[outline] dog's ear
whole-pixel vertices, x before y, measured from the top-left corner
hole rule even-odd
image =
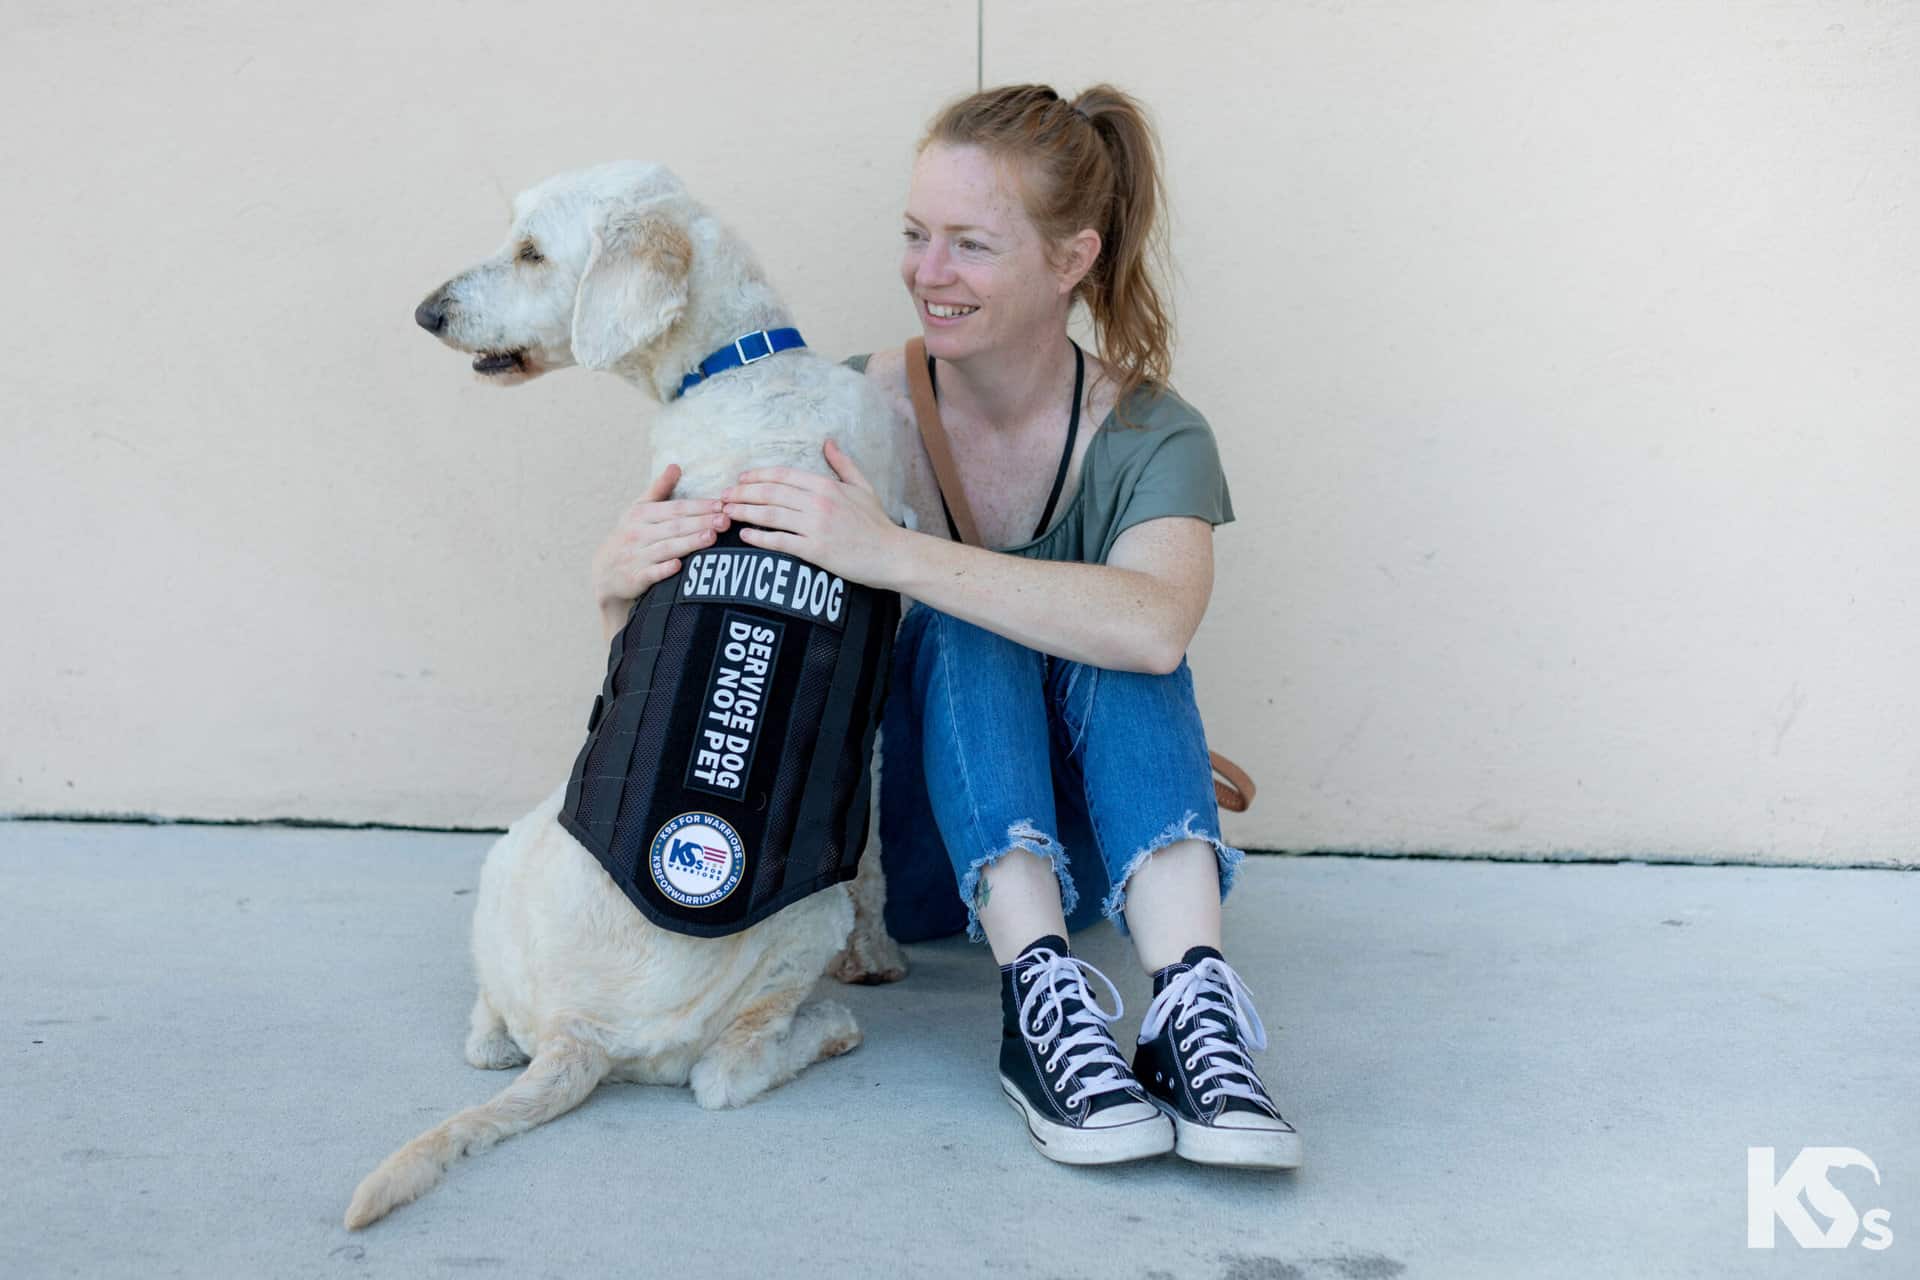
[[[615,208],[595,231],[589,260],[576,295],[571,330],[572,355],[580,367],[603,370],[664,335],[685,311],[693,252],[691,241],[678,223],[659,209]]]

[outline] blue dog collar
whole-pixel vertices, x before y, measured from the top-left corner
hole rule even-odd
[[[806,346],[797,328],[788,327],[771,330],[755,331],[742,336],[702,360],[696,371],[686,374],[675,397],[683,395],[694,386],[708,378],[725,371],[757,362],[779,352]]]

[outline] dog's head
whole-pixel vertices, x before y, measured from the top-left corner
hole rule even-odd
[[[472,368],[487,382],[516,386],[553,369],[575,365],[604,371],[643,352],[670,332],[687,308],[693,248],[687,229],[694,208],[677,178],[659,165],[622,162],[557,175],[515,198],[510,232],[496,253],[437,287],[416,309],[415,321],[448,345],[476,356]]]

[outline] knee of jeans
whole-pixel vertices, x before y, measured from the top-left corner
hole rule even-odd
[[[1173,844],[1189,840],[1201,840],[1214,850],[1218,870],[1221,901],[1225,901],[1245,856],[1244,851],[1226,844],[1217,835],[1198,823],[1198,812],[1188,811],[1181,821],[1171,824],[1152,840],[1132,855],[1102,905],[1102,913],[1123,936],[1130,936],[1124,915],[1128,889],[1133,876],[1154,854]]]
[[[1041,662],[1041,655],[997,633],[949,614],[928,608],[929,617],[926,622],[926,643],[936,644],[942,651],[967,664],[1026,662]]]
[[[960,880],[959,895],[967,909],[967,938],[976,942],[987,940],[978,918],[979,904],[975,899],[981,887],[983,870],[1017,849],[1026,849],[1047,859],[1059,883],[1063,915],[1070,914],[1078,903],[1078,893],[1067,865],[1065,850],[1056,839],[1024,820],[1009,825],[1006,845],[971,861]]]

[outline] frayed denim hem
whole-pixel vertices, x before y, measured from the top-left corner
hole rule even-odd
[[[983,868],[1017,849],[1024,848],[1046,858],[1059,881],[1063,915],[1071,914],[1078,902],[1078,893],[1068,869],[1065,852],[1060,843],[1024,820],[1011,825],[1007,832],[1008,845],[971,862],[959,886],[959,895],[967,909],[966,937],[973,942],[987,941],[978,919],[976,897]]]
[[[1197,839],[1211,844],[1217,858],[1221,897],[1223,902],[1231,888],[1245,854],[1242,850],[1227,845],[1217,837],[1203,830],[1196,830],[1194,824],[1199,814],[1189,810],[1181,821],[1171,824],[1153,841],[1133,855],[1102,905],[1102,913],[1123,937],[1130,936],[1124,917],[1127,887],[1133,875],[1153,854],[1170,845],[1184,840]]]

